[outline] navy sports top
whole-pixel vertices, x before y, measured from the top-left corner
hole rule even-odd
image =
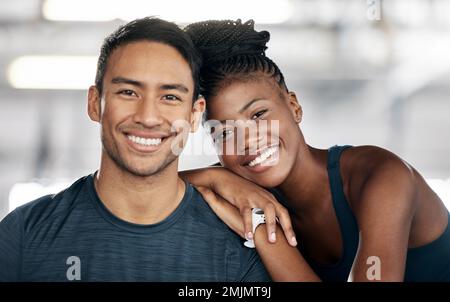
[[[55,195],[44,196],[13,211],[0,222],[0,282],[9,281],[83,281],[117,281],[169,281],[173,282],[220,281],[271,281],[256,251],[243,246],[242,239],[222,222],[204,200],[199,192],[190,184],[186,183],[186,190],[183,198],[175,210],[167,217],[158,223],[145,225],[128,222],[113,214],[100,199],[94,185],[95,176],[91,174],[78,180],[68,188]]]
[[[328,156],[328,172],[333,203],[341,232],[343,247],[343,252],[341,258],[337,263],[330,265],[322,265],[317,263],[306,255],[300,245],[300,249],[306,260],[323,281],[347,281],[358,248],[359,238],[359,228],[355,217],[344,194],[342,181],[340,173],[339,162],[342,151],[352,146],[334,146],[329,149]],[[420,247],[408,249],[404,281],[414,282],[415,281],[450,281],[450,225],[447,226],[443,233],[435,240],[430,243]],[[278,190],[270,190],[277,198],[281,202],[288,208],[286,201]]]

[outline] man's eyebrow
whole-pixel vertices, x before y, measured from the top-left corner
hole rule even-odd
[[[139,87],[143,87],[144,85],[142,82],[135,80],[127,78],[121,77],[116,77],[111,80],[111,83],[116,84],[128,84]]]
[[[177,90],[184,93],[188,93],[189,91],[189,90],[185,85],[181,84],[163,84],[159,86],[160,89],[165,90]]]
[[[239,113],[242,113],[252,105],[253,103],[264,100],[265,99],[259,98],[258,99],[254,99],[249,102],[242,107],[239,111]]]

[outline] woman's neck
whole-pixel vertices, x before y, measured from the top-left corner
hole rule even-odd
[[[330,194],[329,183],[327,168],[327,150],[322,150],[313,148],[305,144],[301,144],[296,160],[286,180],[278,187],[287,199],[290,205],[295,211],[301,215],[306,215],[313,213],[317,210],[322,208],[329,198]]]

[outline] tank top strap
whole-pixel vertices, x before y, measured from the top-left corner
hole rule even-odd
[[[349,144],[344,146],[334,146],[328,149],[328,174],[333,203],[338,221],[340,225],[344,248],[345,253],[352,251],[355,251],[355,243],[357,246],[359,239],[359,232],[357,222],[355,217],[344,193],[343,187],[343,183],[340,171],[340,158],[344,150],[350,148]],[[350,255],[344,255],[345,257]]]

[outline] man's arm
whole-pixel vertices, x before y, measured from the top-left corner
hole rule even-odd
[[[21,266],[22,260],[22,248],[23,226],[22,220],[19,211],[14,211],[6,216],[0,223],[0,281],[20,281]]]

